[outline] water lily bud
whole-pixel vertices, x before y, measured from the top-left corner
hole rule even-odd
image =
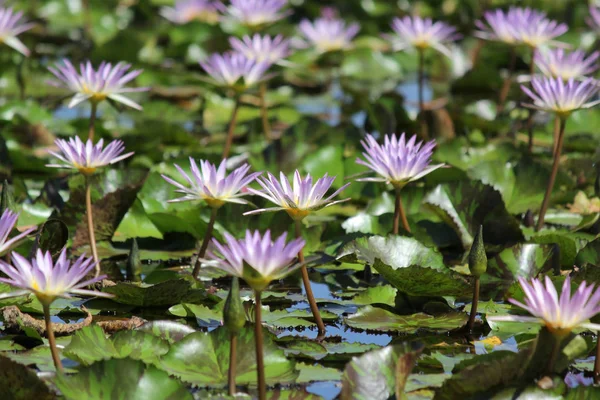
[[[8,180],[4,180],[2,187],[2,191],[0,201],[0,215],[7,209],[14,211],[15,207],[14,206],[14,200],[11,189],[7,181]]]
[[[137,282],[141,281],[141,273],[142,267],[137,240],[133,238],[126,268],[127,276],[130,281]]]
[[[480,226],[478,232],[473,241],[468,258],[468,263],[471,274],[475,277],[479,278],[482,274],[486,272],[487,266],[487,258],[483,241],[482,226]]]
[[[224,306],[224,326],[233,334],[238,334],[244,326],[246,321],[243,303],[240,296],[239,281],[238,277],[233,277],[230,290]]]

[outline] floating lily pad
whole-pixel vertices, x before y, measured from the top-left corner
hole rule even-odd
[[[398,315],[383,309],[370,306],[365,306],[356,313],[346,318],[345,321],[347,325],[353,328],[358,329],[378,331],[394,331],[400,333],[414,333],[420,330],[448,331],[460,328],[467,322],[468,316],[464,313],[453,312],[437,316],[421,313],[417,313],[409,315]]]
[[[55,381],[56,385],[66,399],[73,400],[84,398],[89,400],[138,399],[174,400],[176,399],[189,400],[193,398],[190,392],[177,380],[153,366],[147,366],[143,362],[125,358],[125,359],[101,361],[83,368],[76,375],[58,375]]]
[[[184,381],[198,386],[223,387],[227,384],[227,373],[229,366],[229,334],[225,329],[219,328],[207,334],[200,332],[190,334],[180,341],[172,345],[168,353],[162,356],[157,366],[172,375],[179,377]],[[284,352],[276,346],[270,333],[265,330],[264,335],[264,351],[265,371],[267,384],[286,383],[293,383],[298,375],[294,368],[294,363],[286,358]],[[242,385],[254,385],[256,381],[256,363],[253,327],[245,327],[238,336],[238,348],[244,351],[238,351],[237,366],[237,384]]]
[[[178,279],[176,280],[170,280],[153,285],[120,282],[113,286],[108,286],[103,289],[104,292],[114,294],[115,298],[113,300],[119,303],[144,307],[165,306],[176,304],[182,300],[192,288],[190,282],[184,279]]]
[[[39,379],[34,371],[21,364],[1,355],[0,356],[0,398],[4,399],[21,400],[37,399],[44,400],[50,400],[55,399],[55,395],[50,390],[43,381]]]
[[[397,399],[405,399],[404,388],[416,361],[423,348],[420,344],[407,344],[402,345],[390,346],[378,350],[372,351],[352,360],[345,368],[342,384],[341,400],[386,400],[395,393]]]

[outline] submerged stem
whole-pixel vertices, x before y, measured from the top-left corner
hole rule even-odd
[[[305,265],[302,265],[301,269],[301,273],[304,287],[306,292],[308,302],[314,318],[318,328],[319,337],[325,335],[326,329],[318,308],[312,289],[307,269]],[[295,224],[295,231],[297,239],[302,237],[301,228],[301,221],[296,219]],[[303,264],[304,260],[303,250],[301,249],[298,255],[299,262]]]
[[[93,257],[95,264],[95,277],[98,277],[100,273],[100,264],[96,244],[94,227],[93,216],[93,212],[91,200],[91,181],[90,177],[86,175],[85,177],[86,185],[86,191],[85,195],[86,205],[87,222],[88,230],[89,241]]]
[[[43,309],[47,335],[52,357],[55,367],[58,372],[63,372],[63,366],[57,349],[56,344],[55,338],[51,323],[50,314],[50,305],[43,303]]]
[[[239,110],[241,103],[240,96],[236,96],[235,103],[230,122],[229,124],[227,136],[222,156],[222,159],[226,159],[229,155],[233,141],[234,132],[237,122],[237,118]]]
[[[474,282],[473,291],[473,295],[471,309],[468,323],[467,328],[470,333],[473,328],[475,321],[476,317],[479,298],[480,286],[480,278],[476,277]]]
[[[198,274],[199,274],[202,262],[202,258],[204,257],[209,244],[212,237],[213,230],[217,215],[218,208],[212,207],[210,219],[206,229],[204,238],[200,248],[199,247],[198,255],[192,274],[193,278],[197,278]]]
[[[257,383],[259,395],[259,400],[266,400],[266,388],[263,353],[263,339],[261,309],[261,292],[255,290],[255,341],[256,353],[257,375]]]
[[[554,159],[550,176],[538,218],[535,231],[539,231],[543,227],[545,215],[549,206],[550,199],[551,195],[555,182],[558,171],[562,149],[564,137],[564,133],[566,124],[566,117],[560,117],[561,119],[560,123],[558,127],[558,139],[556,145],[556,150],[554,153]]]
[[[95,123],[97,115],[97,102],[93,101],[91,103],[91,108],[89,124],[88,133],[88,139],[92,141],[94,140],[95,132]]]
[[[268,108],[266,100],[267,86],[266,82],[262,82],[259,87],[260,102],[261,114],[262,123],[265,137],[267,141],[271,141],[272,137],[268,114]]]
[[[236,392],[236,377],[237,355],[237,334],[231,332],[230,339],[230,355],[229,364],[228,379],[229,395],[234,396]]]

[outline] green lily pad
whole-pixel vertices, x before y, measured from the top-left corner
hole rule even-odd
[[[471,291],[471,285],[465,277],[450,270],[444,264],[442,256],[437,250],[425,246],[415,239],[401,236],[390,236],[386,238],[377,236],[366,238],[360,238],[343,248],[339,257],[344,260],[353,259],[359,262],[369,264],[397,289],[410,295],[417,296],[454,296],[459,297],[468,296]]]
[[[4,399],[25,400],[34,399],[47,400],[51,400],[56,398],[44,382],[39,379],[34,371],[21,364],[14,361],[4,356],[0,355],[0,398]]]
[[[73,337],[70,344],[63,351],[64,355],[85,365],[89,365],[95,362],[112,358],[127,358],[138,359],[148,363],[154,362],[161,356],[167,353],[169,349],[169,345],[167,341],[151,334],[138,330],[123,331],[119,332],[110,338],[107,339],[102,329],[96,325],[92,325],[79,330]]]
[[[149,333],[172,343],[176,342],[182,339],[186,336],[196,331],[196,330],[184,324],[169,320],[157,320],[155,321],[148,322],[138,328],[137,330]]]
[[[389,346],[378,350],[372,351],[354,359],[346,365],[342,382],[342,390],[340,398],[344,400],[386,400],[395,393],[397,399],[406,399],[404,392],[405,385],[419,355],[423,349],[423,344],[407,343],[401,345]]]
[[[224,387],[227,383],[227,376],[229,365],[229,334],[225,329],[219,328],[207,334],[200,332],[190,334],[180,341],[172,345],[168,353],[161,357],[157,364],[162,370],[180,378],[184,381],[198,386],[217,387]],[[294,368],[294,363],[286,358],[284,352],[276,346],[270,333],[264,330],[264,356],[266,380],[267,384],[278,384],[293,383],[298,375]],[[256,363],[253,327],[245,327],[238,336],[238,349],[244,349],[238,352],[236,382],[240,385],[254,385],[256,381]]]
[[[499,192],[492,187],[479,182],[460,181],[452,184],[439,185],[424,198],[424,205],[433,211],[445,222],[452,227],[460,238],[464,249],[470,248],[474,237],[481,224],[483,227],[483,236],[486,244],[505,246],[523,241],[523,236],[518,222],[507,210]]]
[[[529,278],[536,276],[544,267],[552,254],[552,246],[529,243],[522,243],[502,251],[489,259],[486,274],[503,280],[512,282],[520,277]]]
[[[433,316],[428,314],[419,313],[408,315],[398,315],[383,309],[370,306],[365,306],[356,313],[344,319],[346,324],[351,327],[357,329],[380,331],[394,331],[400,333],[415,333],[420,330],[448,331],[460,328],[467,322],[468,317],[466,313],[451,312],[446,314]]]
[[[104,292],[113,294],[116,296],[113,300],[119,303],[144,307],[167,306],[176,304],[182,300],[192,288],[190,282],[184,279],[178,279],[176,280],[171,280],[152,285],[120,282],[113,286],[108,286],[103,289]]]
[[[166,400],[193,399],[191,393],[177,380],[153,366],[147,366],[142,362],[126,358],[124,359],[101,361],[80,369],[79,373],[71,376],[59,374],[55,381],[56,385],[66,399],[72,400],[84,398],[91,400],[111,400],[115,399],[130,400],[143,400],[147,399]]]

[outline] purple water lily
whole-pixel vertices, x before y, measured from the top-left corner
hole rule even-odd
[[[287,233],[283,234],[273,241],[269,229],[262,237],[259,231],[252,232],[247,230],[244,238],[238,240],[229,234],[225,233],[225,244],[220,243],[214,238],[212,242],[214,247],[207,252],[207,258],[210,265],[220,269],[231,275],[244,279],[255,291],[260,292],[266,288],[271,281],[282,278],[302,266],[298,263],[293,263],[297,255],[306,243],[300,238],[286,243]]]
[[[160,13],[163,17],[174,23],[182,25],[196,20],[197,21],[214,24],[218,22],[220,18],[219,12],[225,9],[224,5],[219,1],[203,0],[178,0],[173,7],[165,7],[161,8]]]
[[[345,21],[339,18],[332,12],[325,8],[324,15],[313,22],[306,19],[302,20],[299,25],[299,29],[304,38],[309,42],[309,45],[304,44],[300,47],[307,47],[311,45],[319,52],[323,53],[331,51],[336,51],[350,48],[353,39],[358,33],[361,26],[357,23],[346,24]]]
[[[287,0],[231,0],[230,4],[227,8],[227,13],[234,19],[242,24],[252,28],[256,28],[273,23],[286,17],[290,12],[281,10],[287,5]]]
[[[543,111],[554,113],[562,117],[566,117],[576,110],[590,108],[600,103],[600,100],[589,101],[596,95],[600,89],[597,81],[591,78],[579,81],[572,78],[566,81],[559,78],[542,78],[534,77],[532,80],[532,90],[522,84],[521,89],[533,100],[533,104],[526,104],[527,107]]]
[[[536,52],[535,57],[535,64],[545,76],[555,78],[560,78],[564,80],[584,78],[586,76],[596,71],[599,67],[597,61],[600,56],[600,52],[596,51],[586,57],[586,53],[582,50],[576,50],[571,52],[567,52],[563,49],[557,49],[540,52]]]
[[[128,88],[124,86],[142,73],[142,70],[130,70],[132,65],[120,62],[113,66],[111,63],[102,62],[95,70],[90,61],[80,64],[79,73],[69,60],[63,59],[63,64],[47,68],[60,80],[48,82],[54,86],[67,88],[75,94],[68,106],[71,108],[87,100],[96,103],[109,99],[118,102],[135,109],[142,110],[141,106],[127,97],[123,93],[141,92],[150,90],[146,87],[134,88]]]
[[[416,135],[412,136],[407,142],[405,133],[402,133],[399,138],[394,134],[384,136],[384,145],[380,145],[372,135],[367,134],[365,140],[361,142],[365,151],[363,155],[366,161],[359,158],[355,161],[359,164],[366,166],[379,175],[379,177],[360,178],[358,181],[365,181],[384,182],[392,184],[396,188],[401,188],[410,182],[418,179],[430,173],[435,170],[444,166],[443,164],[430,165],[432,153],[436,144],[435,140],[426,143],[422,142],[416,142]]]
[[[200,160],[200,169],[194,160],[190,156],[190,165],[192,176],[190,177],[182,168],[175,164],[175,166],[181,175],[188,183],[189,187],[182,184],[164,175],[161,176],[168,182],[178,188],[176,192],[183,194],[185,196],[169,201],[174,202],[200,200],[204,200],[210,207],[219,208],[227,202],[241,204],[249,203],[241,197],[246,194],[240,192],[259,176],[260,172],[247,174],[250,168],[250,164],[245,164],[234,170],[227,176],[226,165],[227,160],[223,160],[218,167],[208,161]]]
[[[475,34],[481,38],[502,41],[509,44],[520,45],[526,45],[533,48],[537,48],[542,45],[563,45],[553,40],[557,37],[567,32],[568,28],[566,24],[548,19],[545,13],[529,8],[511,7],[506,13],[501,10],[496,10],[485,12],[484,17],[488,25],[480,21],[476,22],[477,27],[482,30]]]
[[[79,137],[75,137],[68,140],[56,139],[55,144],[60,148],[60,152],[49,151],[63,163],[53,164],[47,164],[46,167],[76,169],[84,175],[92,175],[98,168],[113,164],[131,156],[133,152],[122,154],[125,150],[124,143],[120,140],[113,141],[103,148],[104,141],[101,138],[95,146],[91,140],[84,143]]]
[[[451,53],[447,45],[460,37],[455,28],[443,22],[438,21],[434,22],[431,18],[412,17],[406,16],[402,18],[395,18],[392,23],[392,28],[396,35],[388,35],[387,37],[391,40],[394,50],[399,51],[409,48],[415,48],[421,50],[432,48],[449,57]]]
[[[519,282],[525,294],[525,304],[511,298],[510,302],[528,311],[533,317],[519,316],[505,316],[489,317],[488,320],[495,321],[534,322],[544,324],[550,332],[560,337],[567,335],[575,328],[585,328],[600,332],[600,325],[586,322],[600,312],[600,290],[596,290],[593,284],[589,285],[583,280],[576,291],[571,297],[571,285],[570,276],[565,279],[560,296],[558,294],[550,278],[545,276],[545,288],[541,280],[532,279],[530,283],[519,277]]]
[[[334,201],[333,198],[343,191],[350,183],[344,185],[329,196],[325,198],[325,195],[335,180],[335,176],[331,177],[326,174],[313,185],[313,178],[308,174],[304,180],[296,169],[292,186],[283,172],[280,173],[280,181],[273,175],[269,172],[267,178],[259,177],[257,181],[263,189],[263,191],[248,188],[249,192],[262,197],[279,206],[277,207],[254,210],[244,213],[244,215],[249,215],[274,211],[284,210],[295,220],[301,220],[312,212],[349,200],[350,199],[346,199]]]
[[[590,4],[589,11],[589,18],[586,19],[586,21],[590,27],[596,31],[596,32],[600,33],[600,8],[595,7],[591,5]]]
[[[18,219],[19,215],[18,213],[15,213],[7,209],[2,214],[0,217],[0,255],[5,255],[9,250],[13,248],[26,238],[26,236],[37,228],[30,228],[14,237],[10,239],[8,237],[14,228]]]
[[[199,63],[203,68],[211,77],[216,85],[224,86],[237,89],[242,91],[257,84],[264,78],[264,74],[271,65],[269,62],[258,62],[248,58],[243,54],[235,52],[231,52],[223,54],[213,54],[205,61]]]
[[[267,35],[263,36],[256,34],[253,36],[244,36],[241,40],[232,36],[229,40],[232,48],[239,53],[244,55],[247,59],[256,61],[257,62],[264,62],[273,64],[281,61],[290,54],[289,44],[289,40],[285,39],[282,35],[278,35],[273,38]]]
[[[85,295],[107,297],[114,297],[110,294],[89,290],[83,288],[101,280],[107,276],[100,276],[86,280],[87,275],[94,269],[95,264],[92,258],[87,258],[83,255],[73,262],[67,259],[66,249],[62,250],[57,260],[53,262],[51,254],[38,249],[31,262],[16,252],[11,253],[12,265],[0,260],[0,272],[6,274],[8,278],[0,278],[0,281],[20,289],[9,293],[0,294],[0,299],[19,296],[29,293],[33,293],[41,303],[48,305],[58,297],[69,298],[73,295]]]
[[[12,8],[2,7],[0,2],[0,44],[3,43],[26,56],[30,56],[30,51],[21,41],[18,37],[21,33],[29,30],[36,25],[33,23],[26,23],[22,20],[23,14],[22,12],[15,12]]]

